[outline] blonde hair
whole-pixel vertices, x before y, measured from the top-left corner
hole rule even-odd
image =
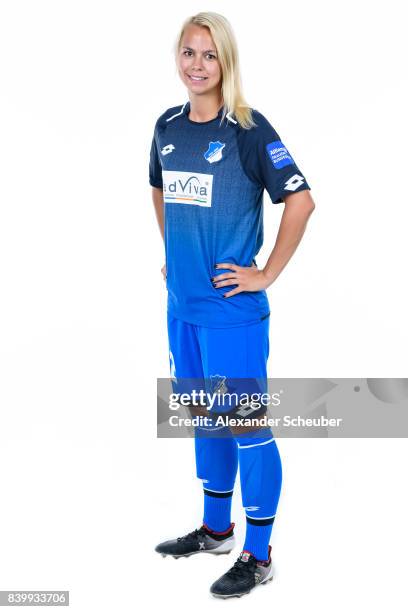
[[[222,77],[222,86],[221,90],[222,94],[224,107],[221,119],[221,124],[228,113],[233,114],[241,127],[245,129],[249,129],[256,126],[252,116],[251,108],[244,99],[240,74],[238,49],[236,41],[231,25],[225,17],[215,12],[201,12],[190,17],[185,20],[177,37],[174,50],[176,59],[177,60],[185,30],[191,24],[197,25],[208,28],[215,44],[221,69]]]

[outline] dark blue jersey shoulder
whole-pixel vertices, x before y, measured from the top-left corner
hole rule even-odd
[[[159,135],[165,131],[170,121],[175,120],[183,114],[183,105],[178,106],[169,108],[163,113],[160,116],[157,120],[154,128],[154,132],[151,145],[149,167],[149,182],[152,186],[163,189],[162,173],[162,169],[159,152],[159,143],[158,141]]]
[[[162,132],[166,129],[170,122],[176,121],[180,117],[183,115],[183,111],[184,105],[179,105],[174,107],[168,108],[157,120],[156,125],[156,129],[158,132]]]
[[[295,192],[310,188],[300,170],[275,129],[267,119],[258,111],[252,108],[252,116],[257,126],[247,129],[238,126],[237,131],[237,137],[239,153],[243,169],[250,180],[267,190],[274,205],[283,202],[283,197]]]

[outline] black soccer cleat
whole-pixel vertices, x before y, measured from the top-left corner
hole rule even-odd
[[[240,597],[245,594],[250,592],[253,588],[260,584],[264,584],[273,579],[273,569],[271,557],[271,547],[269,544],[268,551],[268,561],[259,561],[250,553],[246,551],[242,551],[238,559],[232,567],[211,586],[210,591],[215,597],[226,598],[235,596]]]
[[[235,524],[232,523],[229,529],[221,533],[212,531],[204,525],[184,536],[163,542],[156,546],[155,551],[159,553],[164,557],[169,554],[175,558],[186,557],[199,553],[228,554],[235,547],[234,528]]]

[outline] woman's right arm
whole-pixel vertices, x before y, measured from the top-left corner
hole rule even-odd
[[[152,187],[152,195],[156,216],[159,226],[160,232],[164,241],[164,212],[163,193],[163,189],[155,187]]]
[[[156,216],[159,226],[160,232],[164,241],[164,213],[163,192],[162,188],[152,187],[152,197],[155,210]],[[164,280],[166,280],[166,266],[164,265],[161,270]]]

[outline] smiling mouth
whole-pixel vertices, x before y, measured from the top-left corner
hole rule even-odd
[[[187,75],[191,81],[196,82],[202,81],[207,79],[209,77],[200,77],[192,75]]]

